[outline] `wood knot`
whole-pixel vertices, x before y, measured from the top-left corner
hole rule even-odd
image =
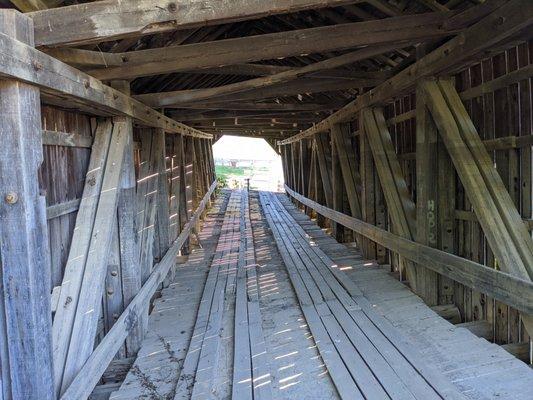
[[[38,62],[40,61],[34,60],[32,61],[32,65],[35,71],[38,71],[42,69],[43,67],[42,63]]]
[[[169,3],[168,8],[169,11],[172,12],[176,12],[178,8],[176,4],[177,3]]]

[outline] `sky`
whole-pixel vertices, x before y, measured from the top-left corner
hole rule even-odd
[[[262,139],[256,138],[251,138],[225,135],[213,145],[213,154],[215,159],[219,158],[230,159],[267,160],[278,160],[279,156],[274,151],[267,142]]]

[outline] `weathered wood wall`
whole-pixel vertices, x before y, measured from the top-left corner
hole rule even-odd
[[[475,126],[489,153],[512,199],[531,232],[532,226],[532,178],[533,111],[531,82],[533,58],[533,42],[524,43],[488,58],[454,74],[455,85]],[[432,222],[422,241],[426,244],[494,268],[499,268],[463,186],[439,137],[428,162],[438,163],[438,174],[429,178],[434,180],[441,212],[438,221]],[[301,140],[312,144],[305,147],[294,143],[281,147],[286,182],[290,188],[323,205],[356,217],[350,207],[346,193],[348,186],[338,187],[343,178],[335,164],[339,162],[330,133],[316,134],[313,138]],[[527,343],[529,338],[517,310],[429,270],[417,276],[417,292],[431,305],[454,304],[459,310],[463,322],[487,321],[489,329],[484,335],[500,344]],[[421,196],[418,192],[422,178],[417,176],[417,158],[423,152],[417,153],[417,95],[413,92],[393,100],[384,107],[384,114],[409,198],[416,203]],[[348,146],[357,163],[362,220],[393,231],[391,221],[395,216],[389,214],[374,159],[367,139],[361,136],[361,122],[358,114],[352,122],[345,124],[350,133]],[[362,237],[360,243],[365,256],[383,263],[390,262],[392,272],[399,273],[402,268],[397,255]],[[306,150],[310,161],[308,186],[304,187],[298,164]],[[332,233],[340,240],[351,241],[353,236],[340,234],[334,223],[325,221],[324,226],[332,228]],[[424,208],[425,214],[416,215],[419,228],[422,218],[431,214]],[[326,169],[321,173],[320,160]],[[406,279],[405,272],[401,271],[402,278]],[[431,232],[433,225],[437,231]]]
[[[164,136],[164,150],[158,142],[158,129],[134,128],[135,208],[135,216],[137,235],[136,239],[139,262],[143,264],[137,287],[146,281],[153,267],[164,255],[172,242],[176,239],[215,179],[210,140],[183,136],[179,134],[170,134]],[[46,197],[51,267],[51,287],[55,289],[52,296],[52,310],[57,306],[57,292],[62,282],[78,211],[85,184],[96,123],[95,119],[83,114],[65,111],[53,107],[42,106],[42,115],[44,160],[39,173],[40,188]],[[126,281],[122,276],[118,223],[114,231],[105,286],[102,298],[99,326],[95,346],[99,343],[113,325],[136,292],[132,292],[132,287],[124,287]],[[134,355],[136,350],[123,346],[116,357],[121,358]],[[160,167],[164,153],[164,166]],[[185,245],[183,252],[188,251]]]

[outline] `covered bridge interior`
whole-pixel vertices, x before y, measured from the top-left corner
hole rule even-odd
[[[359,399],[533,399],[532,343],[533,325],[533,94],[533,1],[527,0],[0,0],[0,399]],[[217,188],[212,144],[225,134],[262,138],[282,157],[286,193]]]

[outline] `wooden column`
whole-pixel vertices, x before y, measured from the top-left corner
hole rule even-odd
[[[332,140],[332,144],[335,148],[338,155],[345,190],[351,215],[356,218],[362,219],[360,192],[361,188],[361,179],[359,173],[359,167],[355,152],[353,148],[350,136],[349,124],[334,124],[331,130]],[[357,241],[359,248],[362,248],[363,237],[358,236]]]
[[[1,397],[6,400],[17,399],[55,399],[53,386],[51,316],[50,293],[50,268],[45,203],[44,197],[40,195],[37,172],[43,160],[41,134],[40,92],[38,88],[13,80],[0,80],[0,177],[0,266],[2,270],[2,293],[0,305],[0,333]],[[20,41],[33,46],[33,24],[31,19],[14,10],[0,10],[0,32]]]
[[[331,172],[333,209],[340,212],[344,212],[344,199],[345,191],[340,162],[337,149],[332,140],[330,148],[331,150]],[[345,241],[345,229],[342,225],[332,221],[332,234],[335,239],[341,243]]]
[[[417,198],[416,209],[417,213],[416,220],[417,225],[416,232],[416,242],[433,247],[438,246],[438,174],[438,145],[436,127],[426,107],[424,94],[421,89],[417,89],[416,96],[416,169]],[[438,276],[435,272],[421,267],[417,274],[417,285],[418,293],[429,306],[438,305]]]
[[[158,166],[157,215],[157,234],[158,242],[156,248],[157,252],[155,257],[158,261],[162,258],[170,246],[169,219],[169,194],[167,168],[166,143],[166,138],[165,132],[161,133],[162,138],[158,139],[162,142],[158,149],[157,157],[159,158]]]
[[[122,307],[126,308],[141,288],[141,268],[137,258],[139,241],[135,221],[137,208],[136,199],[136,182],[134,160],[132,119],[128,117],[114,117],[117,122],[124,121],[128,139],[125,148],[117,210],[118,220],[118,239],[120,258],[118,262],[121,270],[116,270],[114,275],[112,267],[108,274],[106,285],[108,298],[122,294]],[[143,323],[138,323],[132,327],[126,341],[126,356],[131,357],[137,354],[144,336]],[[113,81],[110,86],[126,94],[130,94],[130,85],[128,81]],[[113,285],[118,278],[121,282],[121,293],[116,291]],[[113,293],[109,294],[109,289],[113,289]]]
[[[359,121],[360,158],[360,172],[362,189],[361,190],[361,210],[362,220],[371,224],[376,224],[376,218],[375,201],[376,193],[375,188],[376,184],[375,179],[375,168],[369,143],[363,121],[362,114],[360,112]],[[365,238],[362,245],[363,256],[367,259],[376,259],[376,244],[370,240]]]
[[[310,161],[308,144],[308,140],[304,139],[299,142],[299,150],[300,154],[299,165],[300,183],[300,187],[301,193],[308,198],[309,179]],[[308,213],[308,208],[304,206],[305,212]]]
[[[333,195],[331,179],[331,152],[328,139],[326,134],[321,133],[316,135],[315,139],[318,165],[326,204],[328,208],[333,208]]]

